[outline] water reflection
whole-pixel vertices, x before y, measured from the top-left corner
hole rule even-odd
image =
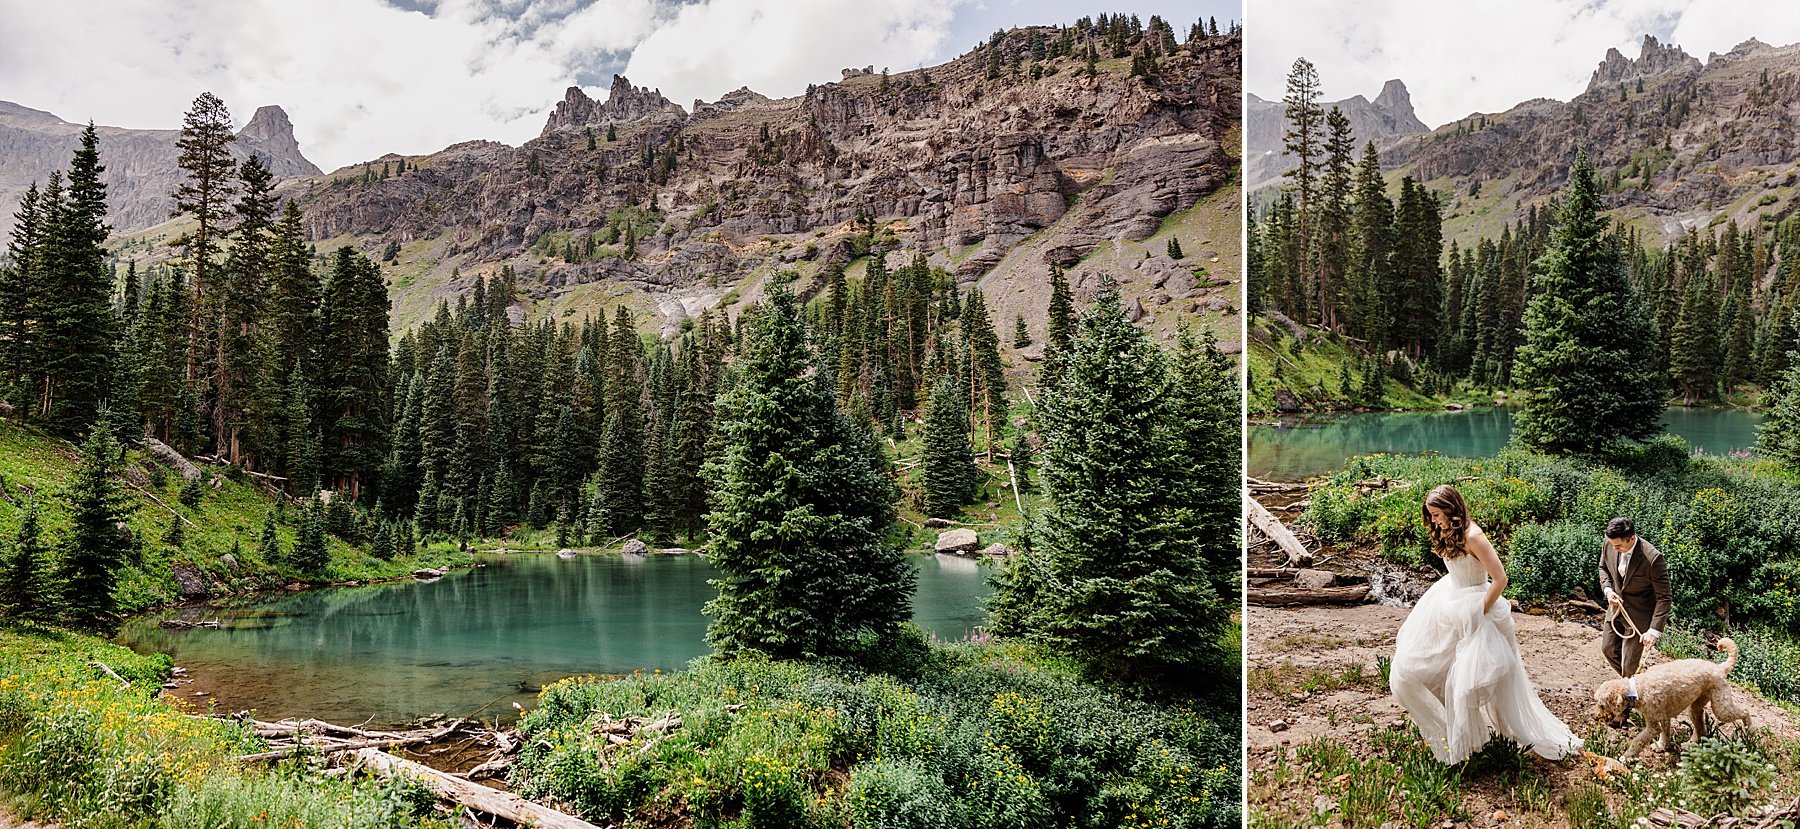
[[[129,620],[119,639],[135,648],[168,652],[195,674],[221,710],[255,709],[264,718],[307,714],[334,721],[392,723],[431,713],[462,716],[485,704],[487,717],[531,700],[529,690],[568,675],[678,668],[705,652],[703,604],[715,595],[708,582],[717,573],[699,556],[652,556],[629,562],[613,555],[584,555],[568,560],[549,555],[483,556],[484,567],[454,572],[440,579],[252,597],[218,607],[182,608]],[[963,639],[983,622],[986,572],[967,558],[914,556],[920,575],[914,599],[914,620],[941,639]],[[224,629],[166,630],[156,624],[164,618],[220,619]]]
[[[1515,408],[1487,408],[1457,412],[1379,412],[1284,418],[1272,425],[1254,425],[1249,428],[1248,472],[1251,476],[1269,480],[1303,480],[1342,468],[1348,457],[1374,453],[1413,453],[1432,451],[1451,456],[1478,457],[1496,454],[1510,439]],[[1672,408],[1664,414],[1665,429],[1683,437],[1695,448],[1711,455],[1745,450],[1754,445],[1756,428],[1763,416],[1742,411]]]

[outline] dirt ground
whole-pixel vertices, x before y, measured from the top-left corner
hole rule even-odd
[[[1357,606],[1251,607],[1245,620],[1248,690],[1246,728],[1251,809],[1296,797],[1321,807],[1330,807],[1334,781],[1305,780],[1306,791],[1274,791],[1267,779],[1279,761],[1294,762],[1295,748],[1323,736],[1361,755],[1382,732],[1407,730],[1407,717],[1382,680],[1377,658],[1392,654],[1396,632],[1410,608],[1366,604]],[[1593,720],[1592,689],[1614,676],[1599,651],[1598,620],[1561,619],[1514,612],[1521,652],[1533,683],[1546,705],[1581,737],[1609,727]],[[1521,806],[1527,799],[1501,781],[1477,779],[1461,793],[1465,821],[1451,822],[1453,826],[1565,827],[1573,825],[1557,808],[1533,810]],[[1778,706],[1745,693],[1754,724],[1782,743],[1800,740],[1800,722]],[[1590,765],[1576,758],[1558,763],[1533,758],[1553,798],[1596,777]],[[1674,766],[1675,758],[1653,748],[1646,752],[1648,767],[1666,769]],[[1800,787],[1800,779],[1787,779],[1778,788],[1790,795]],[[1610,736],[1620,745],[1635,732],[1614,730]],[[1288,821],[1252,820],[1252,826],[1290,825]],[[1647,664],[1668,661],[1667,655],[1653,653]],[[1676,725],[1677,734],[1687,737],[1685,718]],[[1336,825],[1329,815],[1319,815],[1319,825]]]

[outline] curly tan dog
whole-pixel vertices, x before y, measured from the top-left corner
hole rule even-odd
[[[1721,664],[1705,659],[1684,659],[1657,665],[1630,679],[1609,680],[1596,688],[1597,717],[1616,726],[1623,726],[1632,704],[1641,709],[1647,725],[1632,741],[1620,759],[1632,758],[1660,735],[1662,750],[1668,751],[1670,722],[1686,710],[1697,737],[1704,736],[1704,715],[1709,702],[1718,723],[1740,721],[1748,725],[1750,715],[1734,700],[1732,685],[1725,678],[1738,659],[1738,649],[1730,638],[1720,638],[1717,646],[1727,652],[1727,659]],[[1638,699],[1628,705],[1627,697],[1634,683]]]

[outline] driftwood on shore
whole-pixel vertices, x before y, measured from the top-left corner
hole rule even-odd
[[[1284,482],[1268,481],[1252,477],[1246,476],[1246,488],[1252,492],[1274,493],[1283,492],[1298,492],[1308,490],[1308,484],[1301,482]]]
[[[1258,502],[1246,495],[1244,501],[1247,516],[1252,525],[1266,537],[1275,543],[1287,556],[1287,567],[1308,566],[1313,560],[1313,553],[1306,548],[1299,538],[1266,508]]]
[[[165,619],[158,622],[159,627],[167,629],[182,630],[199,628],[218,629],[222,627],[221,621],[213,620],[194,622],[177,619]]]
[[[361,748],[352,753],[352,764],[371,774],[384,777],[416,780],[428,787],[441,799],[479,813],[509,820],[519,825],[547,829],[601,829],[596,825],[559,811],[526,800],[518,796],[450,775],[373,748]]]
[[[1247,589],[1247,599],[1250,604],[1266,606],[1286,606],[1328,604],[1356,604],[1365,601],[1371,588],[1366,585],[1307,588],[1299,587],[1255,587]]]
[[[370,748],[394,747],[423,744],[441,740],[461,729],[466,721],[458,719],[438,728],[401,731],[366,730],[358,727],[342,726],[314,719],[267,722],[245,719],[255,735],[269,741],[271,750],[240,756],[237,760],[247,763],[281,759],[305,752],[331,754]]]

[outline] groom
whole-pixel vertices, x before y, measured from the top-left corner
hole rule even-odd
[[[1654,646],[1668,620],[1671,604],[1671,589],[1664,557],[1649,541],[1638,537],[1630,518],[1616,517],[1607,524],[1600,560],[1599,582],[1612,612],[1616,608],[1631,622],[1615,618],[1603,624],[1602,650],[1613,669],[1623,677],[1635,675],[1645,646]],[[1642,636],[1629,638],[1632,624]]]

